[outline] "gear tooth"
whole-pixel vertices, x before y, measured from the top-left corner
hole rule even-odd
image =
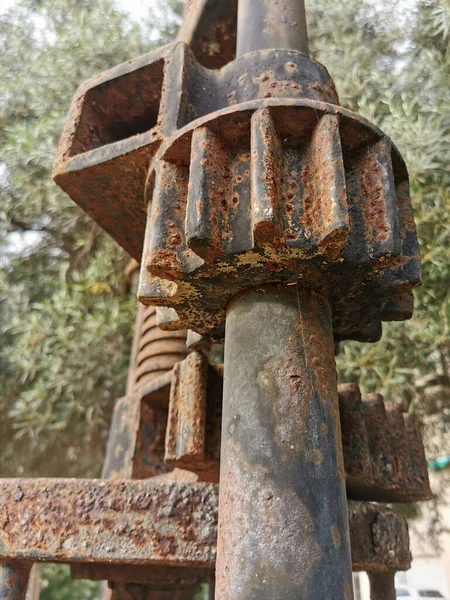
[[[256,246],[281,237],[281,227],[280,212],[282,208],[282,172],[283,152],[281,142],[275,128],[269,109],[264,107],[253,114],[251,124],[251,210],[253,235]]]
[[[160,305],[172,299],[177,294],[178,285],[174,282],[150,275],[144,265],[143,267],[142,265],[139,279],[139,283],[137,295],[139,300],[145,304],[158,304]]]
[[[396,194],[399,219],[399,227],[401,242],[401,255],[407,257],[418,257],[419,253],[419,247],[413,213],[410,196],[408,177],[406,171],[404,177],[400,181],[396,181]]]
[[[412,468],[411,456],[411,452],[404,452],[408,447],[406,440],[406,434],[403,415],[401,407],[390,404],[386,404],[386,416],[393,450],[392,461],[394,479],[398,486],[405,482],[405,474],[410,473]]]
[[[385,137],[366,148],[362,147],[346,158],[347,187],[351,218],[351,232],[348,245],[343,256],[350,264],[363,263],[371,261],[384,261],[388,257],[397,257],[401,251],[401,245],[396,191],[391,156],[391,143],[389,138]]]
[[[379,285],[386,290],[391,289],[395,292],[400,293],[408,291],[417,286],[421,283],[421,268],[420,259],[417,257],[410,258],[402,256],[391,266],[381,270],[377,273],[376,280]]]
[[[356,383],[338,384],[338,392],[344,463],[347,476],[347,488],[351,489],[357,487],[358,479],[362,478],[368,480],[372,479],[373,475],[372,470],[372,461],[369,449],[368,436],[365,421],[362,414],[363,409],[360,388]]]
[[[345,179],[345,175],[339,127],[338,116],[329,114],[322,117],[313,132],[308,153],[308,159],[312,169],[314,201],[317,205],[314,210],[319,217],[312,236],[317,239],[319,248],[326,250],[334,257],[340,256],[346,243],[349,232],[349,217]],[[312,186],[309,180],[307,186]]]
[[[413,448],[415,450],[409,454],[411,463],[410,479],[416,483],[417,487],[421,487],[427,489],[431,496],[429,488],[427,462],[422,441],[421,430],[420,424],[412,414],[404,413],[403,415],[405,431],[405,438],[409,448]],[[418,486],[418,476],[421,480]]]
[[[156,321],[156,325],[163,330],[170,331],[175,330],[179,330],[183,328],[182,320],[180,318],[177,312],[174,308],[168,307],[162,307],[158,306],[156,310],[157,319]]]
[[[325,115],[317,123],[307,143],[305,151],[301,147],[295,150],[285,147],[284,183],[284,195],[287,226],[284,233],[285,242],[287,246],[306,250],[318,254],[327,254],[334,258],[339,257],[344,249],[349,231],[349,219],[345,186],[345,174],[340,139],[338,118],[334,115]]]
[[[360,405],[361,403],[361,391],[359,385],[355,383],[346,383],[338,385],[338,393],[340,405],[340,408],[347,410],[348,409],[361,411]]]
[[[349,326],[340,331],[336,332],[335,336],[338,341],[353,340],[365,343],[373,343],[379,341],[382,335],[382,325],[381,320],[377,319],[364,322],[361,320],[357,328]]]
[[[192,142],[190,175],[186,214],[186,238],[188,246],[197,254],[203,258],[213,258],[223,255],[222,246],[222,239],[226,222],[226,212],[231,192],[231,179],[228,154],[224,149],[219,138],[209,128],[201,127],[194,132]]]
[[[388,299],[384,304],[379,315],[383,321],[402,321],[410,319],[413,314],[414,299],[411,291],[404,294],[398,294]]]
[[[161,159],[157,165],[151,209],[150,222],[148,228],[150,232],[149,247],[145,257],[145,266],[152,275],[168,279],[182,279],[183,273],[190,273],[200,266],[204,262],[186,246],[184,229],[187,189],[187,168]]]

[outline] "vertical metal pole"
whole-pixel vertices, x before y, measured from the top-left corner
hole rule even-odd
[[[238,11],[237,46],[236,54],[238,57],[253,51],[276,48],[297,50],[308,54],[308,40],[304,0],[239,0]]]
[[[32,565],[31,563],[15,562],[8,562],[0,565],[0,600],[25,600],[27,592],[28,582]]]
[[[396,600],[395,581],[395,571],[390,571],[385,573],[368,573],[370,584],[370,596],[371,600]]]
[[[226,322],[224,394],[219,514],[219,529],[216,577],[216,600],[347,600],[353,598],[348,516],[341,439],[331,315],[328,301],[312,293],[287,286],[253,290],[233,300],[228,309]]]
[[[26,600],[39,600],[40,596],[41,586],[41,564],[35,563],[32,568],[29,579],[28,587],[27,591]]]

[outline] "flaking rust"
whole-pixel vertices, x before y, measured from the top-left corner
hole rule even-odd
[[[0,480],[1,508],[0,559],[11,558],[33,561],[86,562],[144,565],[157,563],[178,566],[208,566],[214,562],[217,513],[217,491],[213,484],[185,484],[177,482],[163,482],[122,480],[118,481],[70,479]]]
[[[0,480],[1,508],[0,559],[24,566],[11,577],[9,585],[16,585],[32,562],[46,561],[85,564],[79,575],[89,575],[100,569],[95,578],[119,573],[118,581],[133,581],[143,584],[173,583],[178,580],[184,584],[195,583],[196,577],[208,578],[215,561],[218,511],[218,488],[216,484],[145,481],[121,481],[58,479],[12,479]],[[405,518],[382,507],[358,502],[351,504],[349,516],[354,570],[381,572],[391,569],[406,570],[410,563],[408,529]],[[153,565],[159,565],[159,570],[147,569]],[[186,569],[190,564],[195,570]],[[166,565],[174,565],[173,570]]]

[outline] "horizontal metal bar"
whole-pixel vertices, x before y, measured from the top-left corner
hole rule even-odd
[[[216,554],[218,488],[216,484],[145,480],[114,481],[73,479],[2,479],[0,483],[0,562],[18,561],[115,564],[140,566],[155,565],[213,568]],[[377,505],[364,503],[351,503],[349,513],[353,569],[371,572],[382,572],[388,570],[408,570],[410,563],[408,529],[405,518]]]
[[[213,564],[216,552],[218,488],[211,484],[189,484],[174,482],[159,483],[148,480],[130,480],[118,481],[71,479],[0,479],[0,559],[23,559],[48,562],[96,562],[130,564],[157,564],[208,566]]]

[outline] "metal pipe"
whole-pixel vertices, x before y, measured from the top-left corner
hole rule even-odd
[[[40,600],[41,582],[41,563],[35,563],[32,568],[30,574],[27,591],[26,600]]]
[[[218,542],[216,576],[216,600],[348,600],[353,598],[348,520],[330,306],[325,299],[311,292],[301,291],[292,286],[274,287],[249,291],[231,302],[227,312],[225,342],[224,401],[223,409]]]
[[[396,600],[395,579],[395,572],[393,571],[382,573],[368,573],[370,585],[370,596],[371,600]]]
[[[304,0],[239,0],[238,9],[237,38],[237,45],[236,56],[238,57],[253,51],[275,48],[297,50],[309,54],[307,29]]]
[[[28,584],[32,563],[16,562],[8,562],[0,565],[0,600],[25,600],[26,598]]]

